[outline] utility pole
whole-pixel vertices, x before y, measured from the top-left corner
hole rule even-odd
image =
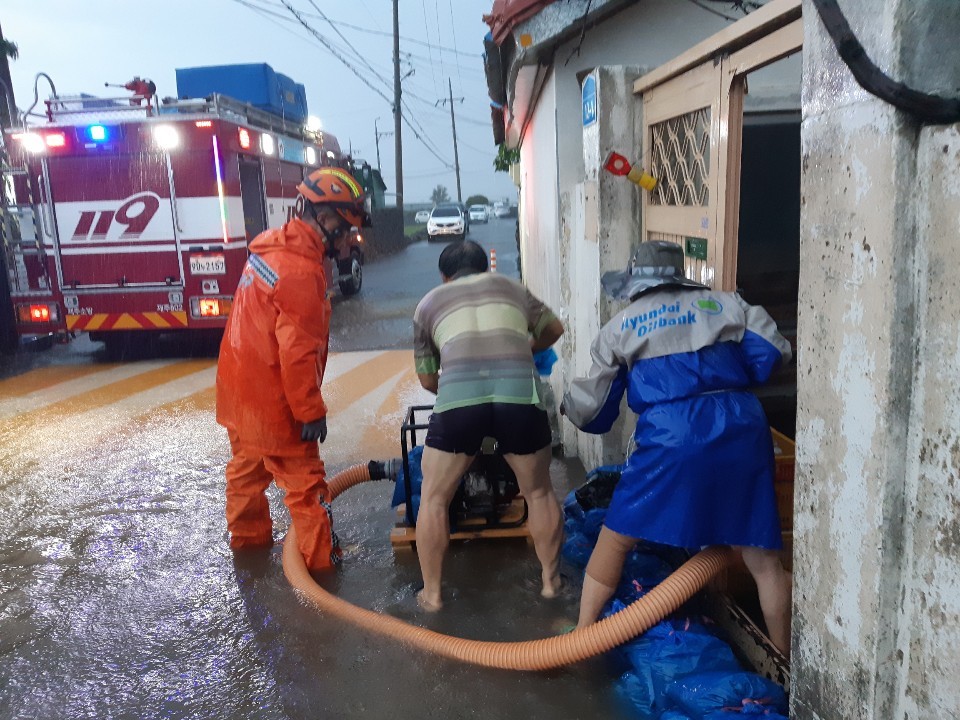
[[[452,82],[448,76],[449,100],[440,100],[437,104],[444,104],[449,102],[450,106],[452,128],[454,149],[455,167],[457,186],[457,196],[458,202],[462,202],[461,182],[457,139],[454,109],[454,99],[462,103],[464,98],[460,97],[455,99],[452,95]]]
[[[377,168],[379,172],[382,172],[381,166],[379,146],[379,138],[386,136],[391,136],[395,133],[389,132],[380,132],[377,127],[377,122],[380,118],[375,118],[375,137],[377,160]]]
[[[394,82],[394,108],[395,163],[396,173],[396,203],[402,215],[403,209],[403,169],[402,165],[401,104],[400,63],[399,40],[399,11],[398,6],[399,0],[393,0]]]

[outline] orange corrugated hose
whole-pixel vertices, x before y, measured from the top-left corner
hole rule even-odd
[[[605,652],[641,634],[682,605],[733,558],[733,551],[727,547],[712,547],[698,553],[647,594],[623,610],[592,625],[563,635],[537,640],[514,642],[488,642],[448,636],[404,622],[394,617],[360,608],[325,591],[312,578],[297,547],[295,532],[291,525],[283,545],[283,568],[289,583],[321,611],[361,627],[442,656],[486,667],[513,670],[544,670],[571,664]],[[368,465],[356,465],[331,478],[329,487],[334,498],[348,488],[371,479]]]

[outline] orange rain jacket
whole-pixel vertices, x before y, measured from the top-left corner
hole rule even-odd
[[[320,388],[327,357],[331,308],[327,294],[323,241],[315,230],[299,219],[294,219],[282,227],[261,233],[250,244],[250,256],[242,274],[221,344],[217,377],[217,422],[236,433],[243,445],[267,455],[303,455],[304,445],[300,438],[301,424],[325,417],[327,412]]]

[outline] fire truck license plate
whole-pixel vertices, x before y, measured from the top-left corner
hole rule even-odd
[[[223,255],[212,255],[208,256],[190,256],[190,271],[192,275],[220,275],[225,274],[225,259]]]

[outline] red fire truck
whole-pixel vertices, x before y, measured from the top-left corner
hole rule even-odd
[[[247,254],[247,243],[265,228],[280,226],[292,216],[297,184],[312,167],[344,164],[336,138],[216,93],[204,99],[162,101],[140,96],[106,99],[57,97],[47,101],[47,124],[3,131],[11,162],[3,171],[8,207],[0,209],[0,222],[19,334],[84,331],[109,344],[132,332],[223,328]],[[344,295],[358,292],[362,283],[363,239],[357,232],[339,250],[338,260],[329,264],[329,287],[338,284]]]

